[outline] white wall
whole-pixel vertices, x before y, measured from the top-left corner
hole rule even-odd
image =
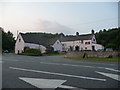
[[[63,51],[62,48],[62,44],[58,39],[52,46],[54,49],[54,51]]]
[[[93,44],[95,47],[96,52],[98,49],[104,49],[104,46],[103,46],[99,44]]]
[[[61,42],[63,47],[63,51],[69,51],[67,50],[71,47],[70,46],[74,47],[74,41],[69,41],[65,42]]]
[[[41,53],[45,53],[46,49],[47,48],[42,45],[30,43],[25,43],[25,47],[33,48],[36,49],[40,49]]]
[[[27,47],[37,49],[39,48],[39,45],[37,44],[29,43],[25,43],[25,47]]]
[[[45,47],[42,45],[40,45],[40,49],[41,53],[45,53],[46,51],[46,47]]]
[[[82,46],[84,51],[85,50],[92,50],[92,40],[84,40]],[[85,44],[86,42],[90,42],[90,44]]]
[[[35,44],[31,43],[25,43],[21,35],[19,33],[19,35],[16,41],[15,46],[15,54],[18,54],[18,50],[20,54],[21,53],[24,52],[24,47],[27,47],[36,49],[40,49],[41,53],[45,53],[46,49],[47,48],[42,45]],[[19,41],[20,38],[20,43]]]
[[[21,53],[24,51],[24,41],[21,35],[19,34],[15,44],[15,54],[18,54],[18,50],[20,54]],[[19,40],[20,38],[20,42]]]
[[[92,41],[90,40],[83,40],[83,44],[81,41],[82,40],[78,40],[74,41],[71,41],[61,42],[63,46],[64,50],[64,51],[68,51],[71,45],[71,48],[72,46],[74,51],[75,49],[76,48],[74,47],[79,46],[79,50],[88,50],[92,50]],[[90,42],[90,44],[85,44],[85,42]],[[88,49],[86,49],[86,48],[87,48]]]

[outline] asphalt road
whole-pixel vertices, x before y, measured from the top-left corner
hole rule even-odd
[[[44,56],[40,57],[26,56],[17,55],[9,54],[4,54],[2,58],[2,63],[0,60],[0,64],[2,64],[2,88],[6,88],[11,90],[11,88],[16,90],[16,89],[20,88],[21,90],[24,89],[29,89],[27,90],[34,89],[32,90],[46,89],[50,88],[54,90],[55,89],[59,89],[61,90],[62,88],[71,89],[83,89],[88,90],[92,88],[93,89],[101,88],[106,89],[111,88],[118,89],[120,84],[120,78],[119,80],[120,72],[118,69],[118,64],[112,63],[105,63],[93,62],[83,61],[69,60],[62,58],[65,56]]]

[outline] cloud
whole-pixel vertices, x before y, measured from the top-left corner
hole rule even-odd
[[[61,33],[61,32],[65,34],[70,34],[74,33],[74,30],[68,27],[57,22],[44,20],[38,19],[33,19],[28,18],[24,19],[13,19],[6,21],[8,20],[4,21],[3,26],[3,27],[6,31],[11,30],[9,31],[13,32],[13,33],[16,38],[17,34],[17,30],[20,32],[41,32],[56,33]]]
[[[61,32],[67,34],[73,33],[73,29],[70,28],[57,22],[50,21],[44,20],[39,20],[38,24],[36,24],[40,26],[39,27],[38,29],[43,31],[46,32],[59,33]]]

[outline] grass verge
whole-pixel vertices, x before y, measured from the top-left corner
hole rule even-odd
[[[90,57],[86,58],[78,57],[63,57],[66,59],[72,59],[83,60],[96,61],[107,61],[116,62],[120,62],[120,58],[108,58],[96,57]]]

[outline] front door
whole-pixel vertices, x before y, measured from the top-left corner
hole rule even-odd
[[[95,51],[95,46],[92,46],[92,50]]]
[[[79,46],[75,46],[75,51],[79,51]]]

